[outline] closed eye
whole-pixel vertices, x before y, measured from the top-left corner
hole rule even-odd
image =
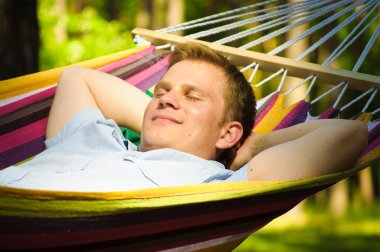
[[[202,98],[197,92],[191,91],[186,94],[186,98],[190,100],[191,101],[198,101],[202,100]]]
[[[188,95],[186,96],[187,98],[188,99],[192,101],[200,101],[201,100],[198,96],[192,95]]]
[[[159,98],[168,92],[166,90],[162,88],[158,88],[157,90],[157,87],[154,91],[154,94],[153,94],[155,98]]]

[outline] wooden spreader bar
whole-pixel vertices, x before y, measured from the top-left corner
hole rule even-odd
[[[380,89],[380,77],[363,73],[359,73],[328,67],[324,67],[318,64],[293,60],[283,57],[269,55],[262,53],[245,50],[223,45],[219,45],[199,40],[185,38],[181,36],[163,33],[155,31],[140,28],[136,28],[131,32],[149,41],[156,46],[168,44],[176,45],[188,42],[196,42],[204,44],[216,51],[224,55],[234,64],[238,66],[246,66],[254,62],[260,64],[260,70],[267,72],[275,72],[282,68],[288,69],[288,75],[300,78],[306,78],[311,75],[317,75],[317,81],[328,84],[336,85],[346,80],[349,84],[350,88],[365,91],[373,87]]]

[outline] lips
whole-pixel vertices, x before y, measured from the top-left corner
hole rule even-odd
[[[177,123],[177,124],[181,124],[181,122],[175,118],[169,115],[159,114],[157,114],[152,117],[152,121],[167,121]]]

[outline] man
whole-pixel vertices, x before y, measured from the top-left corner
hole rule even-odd
[[[201,45],[190,44],[176,49],[171,57],[169,69],[155,88],[153,99],[119,79],[103,73],[78,67],[66,69],[61,75],[49,118],[46,136],[47,149],[31,161],[19,167],[12,167],[0,172],[0,185],[24,188],[77,191],[111,191],[223,181],[278,180],[298,179],[349,169],[366,146],[367,132],[365,125],[359,122],[340,120],[325,120],[309,122],[261,136],[251,133],[254,121],[255,107],[253,92],[241,73],[222,56]],[[139,152],[130,142],[125,142],[116,123],[142,133]],[[221,163],[231,168],[237,172],[226,169]]]

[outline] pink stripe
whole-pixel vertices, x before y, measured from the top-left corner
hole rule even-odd
[[[150,76],[142,82],[137,84],[136,87],[145,92],[147,90],[159,82],[166,71],[165,72],[163,68],[163,70],[159,71],[153,75]]]
[[[152,75],[160,71],[168,64],[169,56],[166,56],[155,64],[136,74],[124,80],[131,84],[136,86],[137,85],[147,79]]]
[[[38,137],[30,141],[9,150],[4,152],[0,152],[0,169],[6,168],[7,167],[18,163],[26,159],[34,156],[42,152],[45,148],[44,142],[45,138],[44,135],[43,137]]]
[[[0,153],[11,149],[33,140],[39,137],[44,137],[45,135],[46,128],[47,122],[47,117],[42,119],[23,127],[17,129],[0,136]]]
[[[11,103],[4,106],[0,107],[0,116],[9,113],[38,101],[52,96],[54,95],[56,90],[56,86],[55,86],[41,92]],[[142,51],[133,55],[111,64],[103,67],[99,69],[100,71],[107,72],[114,70],[129,63],[137,60],[154,51],[156,46],[150,46]]]
[[[262,120],[269,112],[272,109],[276,102],[279,96],[279,93],[278,93],[276,94],[275,94],[271,101],[269,103],[259,116],[256,118],[255,122],[255,126],[259,124]]]
[[[327,119],[331,118],[334,114],[338,112],[338,109],[332,108],[330,108],[324,112],[323,113],[319,115],[318,119]]]
[[[1,107],[0,108],[0,116],[12,112],[16,110],[27,106],[33,103],[52,96],[54,95],[56,90],[56,86],[54,86],[50,88],[43,91],[39,93],[34,94],[30,96],[6,105]]]
[[[139,52],[128,57],[113,63],[103,67],[97,70],[104,72],[110,72],[121,67],[137,60],[141,58],[154,51],[155,50],[155,46],[151,46]]]
[[[159,81],[160,81],[164,74],[165,74],[168,64],[162,66],[164,67],[160,69],[143,81],[139,83],[137,83],[136,88],[137,86],[140,90],[145,91],[155,85]]]

